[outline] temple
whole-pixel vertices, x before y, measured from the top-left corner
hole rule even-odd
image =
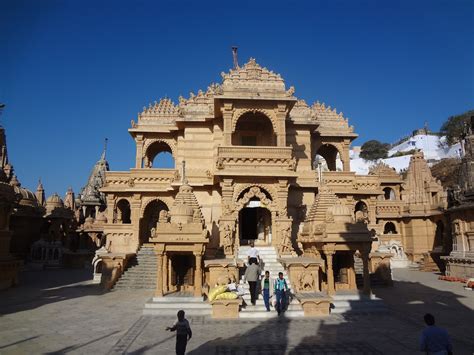
[[[104,194],[107,208],[102,231],[106,236],[105,253],[100,255],[104,265],[103,281],[111,288],[126,270],[137,264],[135,257],[145,250],[155,258],[154,279],[140,287],[153,287],[157,297],[183,291],[199,297],[220,280],[238,280],[242,271],[241,252],[251,240],[259,248],[272,250],[296,289],[333,295],[340,290],[355,290],[359,287],[370,294],[370,274],[377,274],[390,282],[390,260],[404,264],[416,263],[426,268],[435,267],[440,255],[449,255],[450,242],[446,226],[446,195],[440,183],[434,179],[421,152],[414,154],[407,172],[402,176],[384,164],[376,165],[367,176],[358,175],[350,171],[349,147],[357,135],[342,113],[318,101],[310,105],[296,97],[294,87],[287,88],[281,76],[251,60],[222,74],[222,81],[186,98],[180,97],[177,104],[167,97],[145,107],[136,120],[132,120],[129,132],[136,144],[135,165],[128,171],[106,171],[104,184],[100,191]],[[170,155],[175,163],[172,168],[160,168],[157,162],[164,153]],[[358,282],[358,264],[363,272]]]

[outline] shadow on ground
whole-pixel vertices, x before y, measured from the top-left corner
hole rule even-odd
[[[69,299],[92,295],[102,295],[104,292],[100,285],[87,283],[91,278],[91,271],[82,269],[80,270],[74,269],[65,271],[64,269],[57,269],[57,270],[23,271],[20,275],[20,284],[13,288],[6,290],[0,291],[0,314],[9,314],[34,309],[43,305]]]

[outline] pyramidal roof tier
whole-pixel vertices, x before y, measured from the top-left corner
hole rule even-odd
[[[275,73],[259,65],[253,57],[248,62],[241,67],[229,70],[229,73],[220,73],[223,79],[222,86],[223,95],[226,96],[230,95],[235,96],[270,98],[293,98],[294,90],[293,86],[286,90],[285,83],[280,74]]]
[[[342,113],[318,101],[310,106],[303,100],[298,100],[294,95],[295,89],[291,86],[287,91],[284,80],[281,75],[259,65],[253,57],[245,65],[221,73],[222,79],[222,84],[212,83],[206,91],[200,90],[196,94],[191,92],[188,98],[180,96],[177,104],[169,98],[163,98],[144,108],[142,112],[138,114],[138,121],[131,120],[131,132],[142,126],[156,125],[162,126],[166,129],[172,129],[179,121],[202,121],[212,119],[215,115],[215,100],[228,98],[237,99],[282,100],[295,102],[288,117],[296,124],[315,124],[319,126],[318,132],[324,136],[350,136],[357,137],[353,127],[349,125],[348,120]]]

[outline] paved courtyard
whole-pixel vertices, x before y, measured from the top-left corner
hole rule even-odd
[[[281,319],[240,321],[214,320],[204,317],[189,317],[194,335],[188,345],[188,354],[407,354],[417,354],[418,336],[423,326],[422,317],[427,311],[436,315],[438,324],[447,328],[453,339],[455,354],[474,354],[474,292],[463,290],[460,284],[438,281],[436,274],[396,270],[394,287],[376,289],[373,293],[384,299],[389,308],[386,313],[333,315],[327,318],[315,319]],[[165,327],[173,323],[175,318],[142,316],[142,308],[150,293],[143,291],[120,291],[103,293],[98,286],[89,283],[87,274],[82,270],[53,270],[49,271],[30,271],[22,273],[22,285],[14,289],[0,292],[0,354],[174,354],[174,334],[165,331]]]

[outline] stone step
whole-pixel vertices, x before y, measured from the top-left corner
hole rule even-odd
[[[271,311],[266,311],[242,310],[239,314],[239,319],[264,319],[275,318],[279,317],[278,314],[273,308]],[[280,317],[285,318],[303,318],[305,313],[301,310],[289,310],[284,312]]]
[[[168,303],[192,303],[203,302],[205,298],[201,297],[194,297],[174,296],[165,296],[163,297],[153,297],[152,300],[153,302]]]

